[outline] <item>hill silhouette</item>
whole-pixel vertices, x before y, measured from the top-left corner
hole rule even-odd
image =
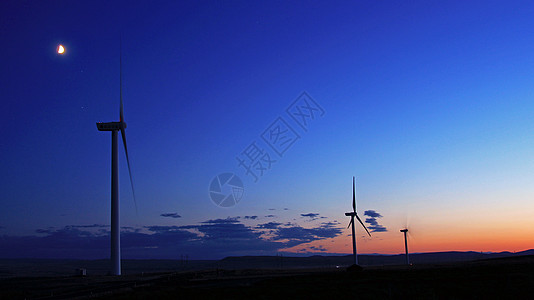
[[[158,272],[187,271],[220,269],[231,270],[258,269],[290,269],[323,268],[344,268],[352,263],[352,255],[314,255],[306,257],[278,256],[249,256],[229,257],[219,260],[190,260],[186,262],[179,260],[141,260],[127,259],[123,260],[123,274],[131,274]],[[54,276],[69,276],[75,274],[75,269],[82,268],[86,269],[88,275],[106,275],[109,269],[109,259],[93,260],[67,260],[45,259],[0,259],[0,278],[19,277]],[[454,251],[449,252],[415,253],[410,255],[410,259],[413,265],[440,264],[444,263],[478,261],[493,259],[518,257],[534,255],[534,249],[514,253],[510,252],[485,253],[470,251],[466,252]],[[391,255],[369,254],[358,255],[360,265],[365,267],[399,265],[403,265],[405,261],[404,254]]]

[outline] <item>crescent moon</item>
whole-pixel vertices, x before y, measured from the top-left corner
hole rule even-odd
[[[66,50],[65,50],[64,46],[60,44],[61,45],[58,45],[57,49],[57,53],[60,54],[64,54]]]

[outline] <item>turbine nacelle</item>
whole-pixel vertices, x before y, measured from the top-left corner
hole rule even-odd
[[[357,215],[356,212],[348,212],[344,214],[346,215],[344,216],[356,216]]]
[[[108,131],[121,130],[126,128],[127,126],[125,122],[97,122],[96,125],[98,130],[101,131]]]
[[[408,229],[403,229],[399,231],[405,233],[408,232]]]

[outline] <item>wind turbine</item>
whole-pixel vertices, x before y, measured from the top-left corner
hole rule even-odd
[[[353,249],[354,265],[358,265],[357,253],[356,246],[356,240],[355,231],[354,218],[356,217],[357,219],[366,231],[370,237],[371,235],[362,221],[357,214],[356,209],[356,205],[355,184],[355,179],[353,176],[353,200],[352,204],[353,210],[354,211],[345,213],[346,216],[350,216],[351,218],[350,222],[347,228],[351,227],[352,224],[352,241]]]
[[[112,152],[111,155],[111,236],[111,275],[121,275],[120,233],[119,194],[118,154],[118,131],[122,132],[121,133],[125,152],[134,202],[135,204],[135,195],[126,141],[125,130],[127,126],[124,120],[122,88],[122,45],[120,48],[120,117],[119,122],[97,122],[96,124],[98,131],[111,131]]]
[[[404,233],[405,248],[406,264],[409,265],[410,265],[409,256],[407,240],[407,235],[408,229],[406,228],[399,231]]]

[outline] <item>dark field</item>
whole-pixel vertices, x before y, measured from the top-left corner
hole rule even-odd
[[[74,298],[111,299],[296,299],[334,299],[338,297],[349,297],[353,299],[534,299],[534,256],[514,257],[434,265],[369,267],[358,273],[350,273],[341,268],[297,269],[250,269],[234,270],[214,269],[202,271],[188,271],[127,275],[119,277],[104,276],[70,277],[21,277],[0,279],[0,299],[70,299]]]

